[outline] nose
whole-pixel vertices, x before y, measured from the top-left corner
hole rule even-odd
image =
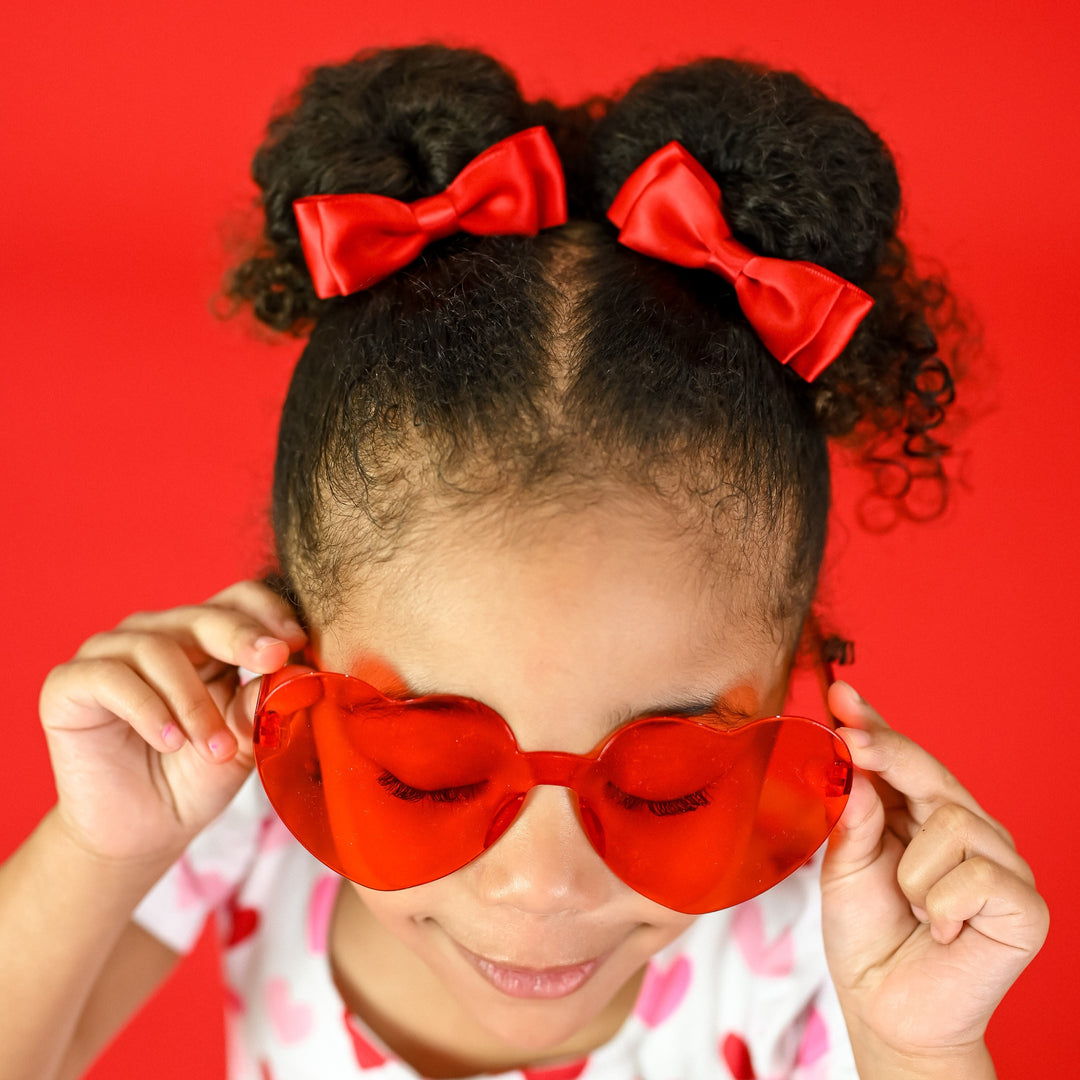
[[[474,886],[484,903],[508,905],[528,913],[541,915],[593,910],[609,900],[619,886],[619,882],[590,845],[575,811],[573,798],[568,788],[543,785],[530,791],[520,812],[509,828],[470,868]]]

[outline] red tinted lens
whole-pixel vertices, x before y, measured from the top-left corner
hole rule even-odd
[[[448,874],[475,858],[488,844],[492,825],[527,782],[527,771],[504,720],[483,704],[453,697],[433,697],[404,701],[389,700],[362,681],[333,673],[309,672],[278,683],[265,694],[256,718],[254,745],[256,763],[267,795],[282,821],[312,854],[337,872],[365,886],[382,890],[408,888]]]
[[[340,674],[291,670],[270,679],[262,695],[255,725],[254,755],[267,796],[284,823],[309,851],[338,873],[373,889],[401,889],[431,881],[464,866],[498,839],[535,783],[562,784],[575,790],[586,834],[612,871],[633,889],[667,907],[695,914],[730,906],[765,891],[803,864],[826,839],[846,804],[853,768],[845,745],[830,728],[810,720],[778,716],[728,731],[690,718],[643,719],[617,732],[590,755],[520,752],[504,719],[481,703],[448,695],[401,701],[390,700],[362,681]]]
[[[828,836],[842,812],[850,788],[851,764],[846,746],[832,730],[812,720],[788,717],[763,720],[729,731],[687,719],[643,720],[621,731],[604,746],[595,764],[578,786],[582,812],[599,823],[604,858],[612,870],[636,891],[666,906],[692,914],[731,906],[767,890],[804,863]]]

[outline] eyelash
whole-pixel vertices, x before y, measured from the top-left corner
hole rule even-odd
[[[653,815],[660,816],[679,815],[692,812],[711,803],[704,788],[675,799],[665,800],[650,800],[631,795],[609,783],[608,787],[609,795],[623,808],[630,811],[646,807]]]
[[[378,783],[394,797],[409,802],[428,800],[435,803],[451,803],[468,800],[476,795],[486,784],[486,780],[467,785],[431,790],[418,789],[406,784],[388,771],[384,771],[377,779]]]

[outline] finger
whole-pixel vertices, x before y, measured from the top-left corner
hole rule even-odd
[[[107,723],[114,718],[125,722],[159,753],[168,753],[181,747],[186,742],[172,712],[156,691],[122,660],[110,658],[70,662],[51,671],[45,680],[41,695],[41,716],[45,731],[86,730],[101,726],[103,722]]]
[[[828,706],[831,713],[845,726],[864,730],[875,729],[889,729],[889,725],[877,711],[848,683],[839,679],[828,688]]]
[[[237,744],[209,690],[191,663],[182,645],[167,634],[129,634],[113,633],[112,644],[125,646],[110,655],[98,656],[87,654],[66,667],[99,663],[108,665],[107,671],[117,671],[115,664],[126,665],[153,690],[166,705],[184,737],[190,741],[208,761],[217,762],[229,760],[235,752]]]
[[[913,912],[921,921],[928,922],[927,896],[937,883],[963,862],[976,857],[990,860],[1030,886],[1034,886],[1034,877],[1028,864],[1016,851],[984,818],[959,805],[948,804],[937,809],[915,834],[903,855],[897,869],[898,883],[911,904]]]
[[[966,923],[984,936],[1018,951],[1018,971],[1038,951],[1046,937],[1050,917],[1045,902],[1032,885],[1013,874],[1006,868],[983,856],[976,856],[958,865],[931,888],[926,898],[932,936],[942,944],[948,944],[957,938]]]
[[[221,706],[222,713],[229,729],[237,739],[238,755],[251,759],[253,755],[254,716],[259,693],[261,679],[254,679],[243,685],[234,677],[232,692]]]
[[[835,876],[842,876],[862,869],[878,858],[881,852],[881,844],[885,821],[885,811],[881,800],[867,776],[856,771],[846,806],[830,837],[828,851],[831,873]]]
[[[908,903],[895,887],[896,869],[904,850],[903,842],[886,828],[886,810],[866,773],[855,772],[847,804],[829,839],[821,874],[822,890],[838,897],[852,892],[855,902],[852,909],[874,918],[881,927],[900,920],[914,926]],[[871,895],[886,897],[884,909],[870,912],[864,898]]]
[[[849,746],[854,764],[859,768],[877,775],[905,799],[911,823],[910,832],[924,823],[936,809],[950,802],[965,807],[981,817],[1005,835],[1003,828],[985,812],[974,798],[943,764],[912,740],[888,727],[876,726],[862,729],[842,728],[837,732]]]
[[[298,651],[307,642],[306,634],[297,620],[296,613],[291,605],[277,593],[259,581],[245,580],[231,585],[209,599],[207,603],[214,606],[239,609],[263,623],[271,632],[289,643],[293,651]]]
[[[896,869],[903,850],[902,842],[886,828],[884,809],[868,775],[856,772],[847,805],[829,840],[821,872],[823,930],[833,958],[846,970],[864,970],[868,958],[895,950],[918,925],[908,902],[896,887]]]
[[[204,679],[216,678],[223,666],[243,666],[260,673],[272,672],[286,662],[291,650],[289,642],[270,633],[264,623],[238,610],[201,605],[182,607],[156,613],[141,613],[124,619],[116,630],[94,636],[85,643],[77,655],[84,657],[125,654],[133,649],[133,640],[141,636],[169,637],[181,647],[190,663],[199,666]]]

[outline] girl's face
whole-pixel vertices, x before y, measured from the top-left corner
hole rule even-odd
[[[460,694],[485,702],[506,719],[522,749],[588,752],[615,728],[640,715],[725,708],[735,720],[781,712],[793,637],[767,627],[754,585],[701,558],[702,546],[657,510],[623,500],[496,529],[480,524],[445,525],[396,560],[376,566],[350,593],[335,620],[312,634],[322,668],[354,674],[389,692]],[[367,960],[353,976],[362,984],[368,978],[384,1019],[400,1000],[399,1027],[411,1021],[426,1040],[451,1043],[475,1066],[511,1063],[514,1054],[584,1052],[609,1038],[628,1013],[646,961],[694,920],[642,897],[616,878],[587,842],[565,788],[537,787],[509,831],[473,863],[438,881],[392,893],[351,886],[359,900],[350,923]]]

